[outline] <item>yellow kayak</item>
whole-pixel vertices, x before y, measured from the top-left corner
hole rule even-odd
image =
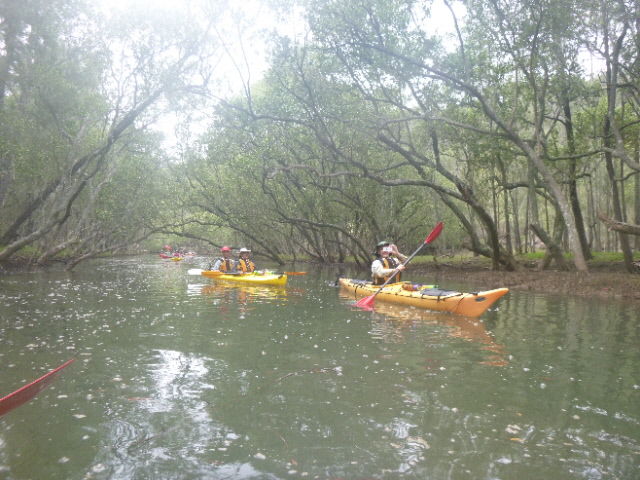
[[[259,285],[267,285],[284,286],[287,282],[287,274],[258,273],[236,274],[226,274],[216,271],[205,271],[201,271],[201,275],[221,281],[225,281],[248,284]]]
[[[479,317],[500,298],[509,292],[509,288],[500,288],[492,290],[470,293],[443,290],[428,285],[413,285],[409,283],[394,283],[386,286],[374,299],[378,301],[403,304],[436,311],[443,311],[470,317]],[[373,285],[370,281],[342,278],[338,280],[342,289],[353,294],[354,298],[358,298],[375,294],[381,286]]]

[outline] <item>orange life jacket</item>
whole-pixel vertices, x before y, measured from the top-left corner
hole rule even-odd
[[[255,264],[249,259],[247,259],[239,258],[237,268],[243,273],[250,273],[255,271]]]
[[[393,257],[389,257],[385,258],[381,257],[377,259],[380,260],[382,264],[385,269],[393,269],[397,268],[400,264],[399,260]],[[382,277],[375,276],[373,280],[374,285],[383,285],[390,276],[389,274],[388,276]],[[390,283],[396,283],[401,281],[401,273],[403,272],[398,272]]]
[[[222,272],[230,272],[233,270],[234,266],[234,260],[230,258],[226,260],[223,256],[220,260],[222,260],[219,267],[219,271]]]

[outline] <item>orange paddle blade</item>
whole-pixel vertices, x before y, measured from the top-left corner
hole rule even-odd
[[[306,272],[284,272],[284,274],[291,276],[301,275],[305,275],[308,273]]]
[[[5,414],[35,397],[38,393],[44,389],[56,378],[60,371],[75,361],[74,357],[60,366],[39,378],[2,398],[0,398],[0,416]]]
[[[375,294],[363,298],[356,302],[355,305],[356,306],[360,308],[369,309],[373,309]]]
[[[444,226],[443,222],[439,222],[425,240],[424,244],[428,244],[435,240],[440,234],[442,231]]]

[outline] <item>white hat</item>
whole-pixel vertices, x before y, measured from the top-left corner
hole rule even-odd
[[[239,253],[249,253],[252,251],[244,247],[243,247],[239,249]]]

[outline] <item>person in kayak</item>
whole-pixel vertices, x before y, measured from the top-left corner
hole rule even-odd
[[[250,258],[251,252],[252,251],[244,247],[239,250],[239,257],[236,266],[237,270],[243,273],[251,273],[255,271],[256,267]]]
[[[371,267],[373,283],[375,285],[382,285],[394,272],[398,272],[391,281],[391,283],[401,282],[401,273],[406,267],[402,264],[407,258],[404,254],[400,253],[396,245],[386,241],[382,241],[377,244],[375,254],[375,258],[372,263]]]
[[[236,270],[236,261],[231,258],[231,254],[232,250],[229,246],[223,246],[221,249],[222,256],[216,259],[213,265],[212,270],[226,273],[234,273]]]

